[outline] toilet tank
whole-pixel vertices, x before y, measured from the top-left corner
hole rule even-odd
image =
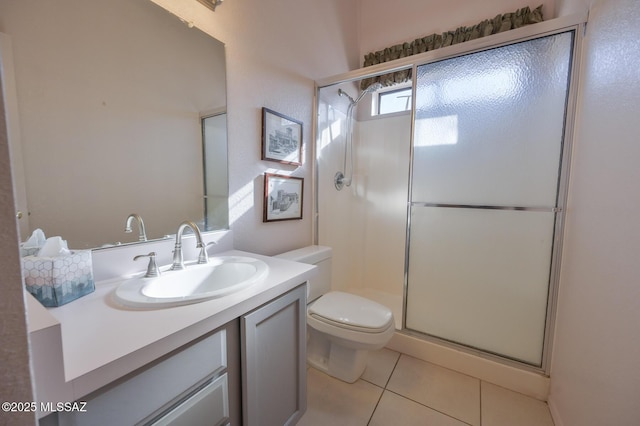
[[[302,263],[315,265],[318,269],[316,275],[309,279],[307,292],[308,298],[307,302],[309,303],[331,290],[331,267],[332,249],[326,246],[312,245],[280,254],[273,257],[281,258]]]

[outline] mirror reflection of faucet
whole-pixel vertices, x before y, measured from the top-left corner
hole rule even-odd
[[[127,233],[132,233],[132,228],[131,226],[133,221],[136,220],[138,224],[139,236],[138,241],[147,241],[147,237],[144,223],[142,218],[139,214],[135,213],[131,213],[127,218],[126,222],[125,231]]]
[[[173,263],[170,270],[181,270],[185,268],[184,263],[182,249],[182,238],[184,231],[187,227],[192,229],[195,235],[196,241],[197,242],[196,247],[200,249],[197,264],[204,264],[208,263],[208,256],[206,251],[206,247],[203,243],[201,232],[197,225],[191,221],[184,221],[179,226],[176,236],[176,240],[173,255]]]

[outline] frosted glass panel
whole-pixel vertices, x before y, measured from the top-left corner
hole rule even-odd
[[[417,74],[416,109],[412,200],[421,202],[519,206],[555,206],[567,94],[573,32],[568,32],[419,66]]]
[[[413,207],[411,214],[411,237],[410,241],[406,320],[407,328],[540,366],[543,346],[554,219],[555,213],[430,207]]]

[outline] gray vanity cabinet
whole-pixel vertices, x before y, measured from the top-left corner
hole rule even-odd
[[[306,284],[301,285],[242,316],[83,398],[86,403],[86,412],[54,413],[41,419],[40,425],[73,426],[131,425],[142,426],[227,426],[249,425],[254,426],[294,425],[306,410]]]
[[[219,425],[239,424],[240,419],[240,386],[238,324],[236,320],[176,350],[82,399],[86,404],[86,412],[60,412],[56,418],[55,414],[43,419],[42,425],[78,426],[124,425],[194,425],[198,424]]]
[[[306,285],[303,284],[268,303],[241,317],[240,326],[241,330],[242,390],[242,399],[243,425],[251,426],[295,425],[306,410]]]

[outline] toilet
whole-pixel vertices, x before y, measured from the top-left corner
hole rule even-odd
[[[281,254],[275,257],[318,266],[318,273],[308,282],[307,291],[308,300],[307,309],[307,361],[309,365],[332,376],[349,383],[355,382],[363,373],[366,367],[368,353],[383,347],[389,342],[395,330],[394,318],[390,309],[378,303],[356,295],[338,291],[331,291],[331,266],[332,248],[314,245]]]

